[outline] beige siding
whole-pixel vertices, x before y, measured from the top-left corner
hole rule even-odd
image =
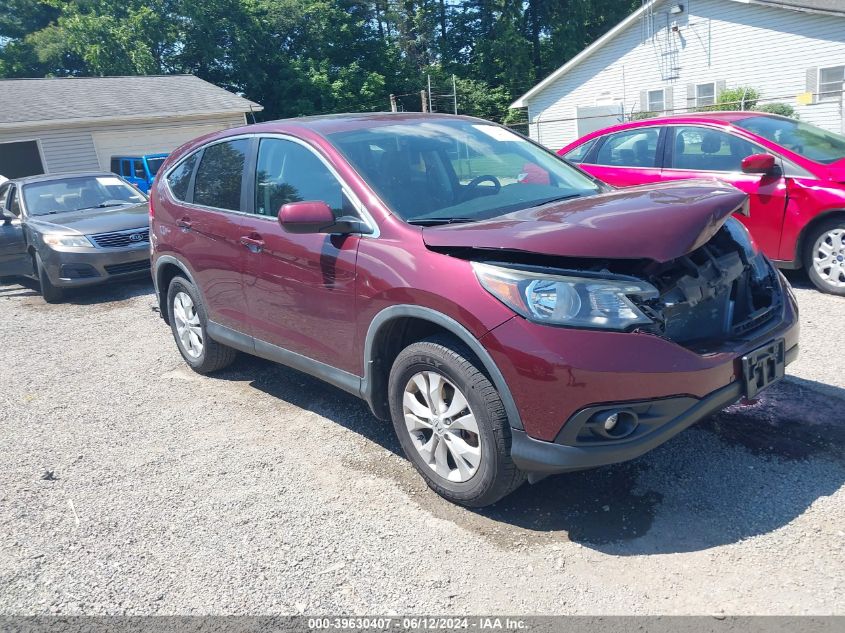
[[[35,139],[39,141],[47,172],[51,173],[86,170],[98,170],[108,167],[100,164],[93,138],[93,133],[113,132],[136,132],[139,138],[153,131],[159,134],[163,128],[171,128],[175,131],[169,147],[163,147],[160,151],[166,152],[172,150],[187,138],[191,138],[189,132],[191,128],[195,129],[197,136],[207,133],[213,129],[224,129],[244,124],[244,117],[240,114],[218,116],[198,118],[104,123],[99,125],[72,126],[66,125],[55,128],[0,130],[0,143],[18,140],[31,140]]]
[[[680,112],[687,107],[687,84],[723,81],[727,88],[748,85],[760,90],[764,99],[775,99],[796,106],[802,119],[838,132],[843,131],[842,105],[839,101],[797,106],[796,96],[807,89],[807,69],[845,64],[845,17],[814,14],[725,0],[691,0],[683,3],[688,11],[678,19],[679,35],[674,35],[677,51],[672,67],[677,67],[676,78],[666,80],[660,68],[667,49],[667,10],[672,3],[663,2],[655,5],[653,24],[660,36],[651,39],[642,20],[635,21],[606,45],[529,101],[530,135],[556,150],[577,137],[575,117],[577,106],[591,106],[604,93],[622,102],[626,114],[647,108],[639,102],[642,91],[664,88],[672,91],[673,107]]]

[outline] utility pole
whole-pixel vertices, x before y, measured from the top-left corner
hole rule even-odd
[[[425,113],[429,111],[428,108],[428,103],[426,94],[426,90],[421,90],[420,92],[421,98],[422,112]]]
[[[428,110],[429,112],[433,111],[432,104],[431,78],[429,73],[427,76],[428,78]]]
[[[390,104],[391,112],[395,112],[394,113],[398,111],[397,106],[396,98],[394,94],[390,94],[389,96],[390,100]]]
[[[453,73],[452,78],[453,88],[454,110],[454,114],[457,115],[458,113],[457,96],[455,75]]]

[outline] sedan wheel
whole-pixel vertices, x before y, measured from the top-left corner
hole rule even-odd
[[[432,371],[423,371],[412,376],[405,387],[403,402],[404,419],[413,445],[426,465],[440,477],[452,482],[466,482],[476,474],[481,460],[482,447],[477,421],[463,393],[451,382],[439,373]]]
[[[815,242],[813,249],[813,266],[815,271],[824,282],[835,288],[845,288],[845,228],[836,227],[820,235]]]
[[[203,352],[203,334],[196,308],[190,296],[186,293],[180,291],[175,295],[173,305],[173,316],[178,337],[185,352],[193,358],[198,358]]]

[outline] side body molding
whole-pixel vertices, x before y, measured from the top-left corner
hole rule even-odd
[[[469,330],[451,317],[430,308],[414,305],[395,305],[384,309],[374,317],[367,331],[364,347],[364,376],[361,382],[361,397],[372,406],[374,400],[372,370],[375,360],[374,341],[381,327],[393,319],[407,317],[430,321],[446,329],[464,343],[480,360],[502,399],[511,427],[518,429],[524,429],[515,402],[502,374],[487,351]]]

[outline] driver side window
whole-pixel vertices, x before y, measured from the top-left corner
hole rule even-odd
[[[6,210],[6,204],[8,196],[11,186],[0,187],[0,210]]]
[[[331,208],[337,218],[343,215],[357,215],[344,196],[341,183],[319,158],[310,150],[295,142],[277,138],[265,138],[260,140],[257,163],[255,187],[255,213],[264,216],[275,217],[284,204],[303,201],[323,201]]]

